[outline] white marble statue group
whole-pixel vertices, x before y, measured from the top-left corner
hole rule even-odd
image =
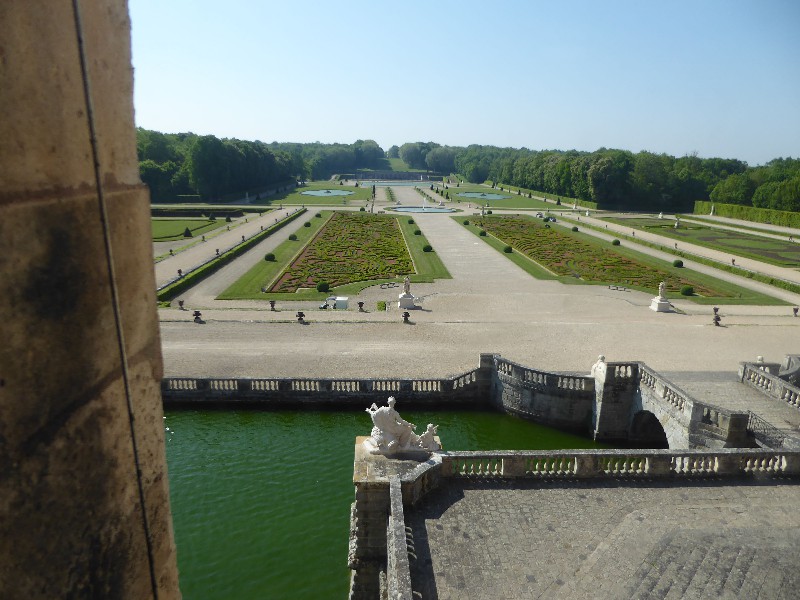
[[[438,427],[428,423],[425,433],[418,435],[414,432],[416,426],[404,420],[394,408],[396,401],[394,397],[388,397],[387,406],[378,407],[374,402],[369,408],[365,409],[370,415],[373,425],[370,437],[364,442],[371,454],[391,455],[406,452],[424,451],[430,453],[441,449],[441,445],[434,439]]]

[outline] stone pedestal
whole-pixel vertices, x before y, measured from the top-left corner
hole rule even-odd
[[[410,293],[403,293],[399,295],[398,304],[398,309],[411,309],[415,308],[414,300],[414,296]]]
[[[671,304],[667,299],[662,297],[656,296],[651,300],[650,309],[656,312],[671,312]]]

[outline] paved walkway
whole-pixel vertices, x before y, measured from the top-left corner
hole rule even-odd
[[[735,226],[761,229],[768,231],[780,232],[785,234],[792,235],[795,239],[800,238],[800,228],[782,226],[763,223],[758,223],[725,217],[705,215],[702,218],[716,221],[720,223],[724,223]]]
[[[790,482],[745,480],[711,480],[681,483],[605,481],[601,482],[486,482],[450,481],[428,495],[415,509],[407,509],[406,520],[413,537],[412,588],[427,600],[562,598],[566,600],[601,599],[677,599],[738,598],[752,600],[794,599],[800,596],[800,578],[796,566],[800,558],[800,513],[794,509],[800,499],[800,486]]]
[[[690,217],[681,218],[681,223],[692,223],[706,227],[727,231],[733,231],[739,233],[745,233],[749,235],[770,239],[774,239],[785,242],[789,240],[785,233],[772,232],[771,230],[762,230],[742,229],[739,225],[725,224],[721,222],[716,222],[706,221],[705,217],[702,219],[698,219]],[[795,242],[800,244],[800,241]]]
[[[157,286],[161,287],[176,277],[178,269],[187,272],[206,262],[215,256],[217,248],[222,252],[242,242],[242,236],[249,238],[259,232],[262,227],[266,229],[292,212],[299,207],[291,207],[281,210],[269,211],[260,217],[254,214],[247,214],[243,217],[232,220],[230,232],[224,226],[206,235],[206,242],[200,242],[187,249],[156,263],[155,270]],[[172,243],[163,250],[168,252]]]

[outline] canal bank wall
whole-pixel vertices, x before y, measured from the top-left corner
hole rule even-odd
[[[472,408],[498,410],[545,425],[589,436],[598,441],[646,447],[694,448],[750,447],[755,446],[748,413],[736,413],[695,399],[641,362],[598,363],[591,374],[543,371],[520,365],[495,354],[482,353],[476,369],[450,377],[432,379],[288,378],[196,378],[174,377],[162,379],[162,397],[166,408],[243,407],[274,409],[300,408],[361,409],[374,403],[383,404],[389,396],[395,396],[402,408],[437,409]]]

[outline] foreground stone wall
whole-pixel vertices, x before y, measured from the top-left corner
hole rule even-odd
[[[411,599],[417,596],[410,573],[409,557],[416,558],[413,538],[409,539],[404,521],[405,507],[412,507],[446,480],[459,479],[467,482],[504,481],[504,485],[511,487],[524,480],[541,481],[544,486],[563,479],[574,486],[585,485],[592,480],[617,480],[674,482],[681,486],[711,478],[719,485],[726,485],[726,480],[739,481],[743,478],[779,478],[783,480],[800,478],[800,451],[784,450],[743,450],[725,449],[713,451],[693,450],[568,450],[544,451],[436,452],[425,462],[401,461],[370,455],[363,450],[363,436],[355,439],[354,482],[356,498],[351,516],[351,556],[364,556],[367,560],[349,562],[352,570],[350,600],[370,600],[380,597]]]
[[[160,387],[162,369],[155,302],[148,192],[139,182],[134,130],[128,13],[126,1],[8,0],[0,3],[0,264],[4,294],[0,306],[3,335],[0,364],[0,597],[12,599],[91,598],[179,598],[167,485]]]

